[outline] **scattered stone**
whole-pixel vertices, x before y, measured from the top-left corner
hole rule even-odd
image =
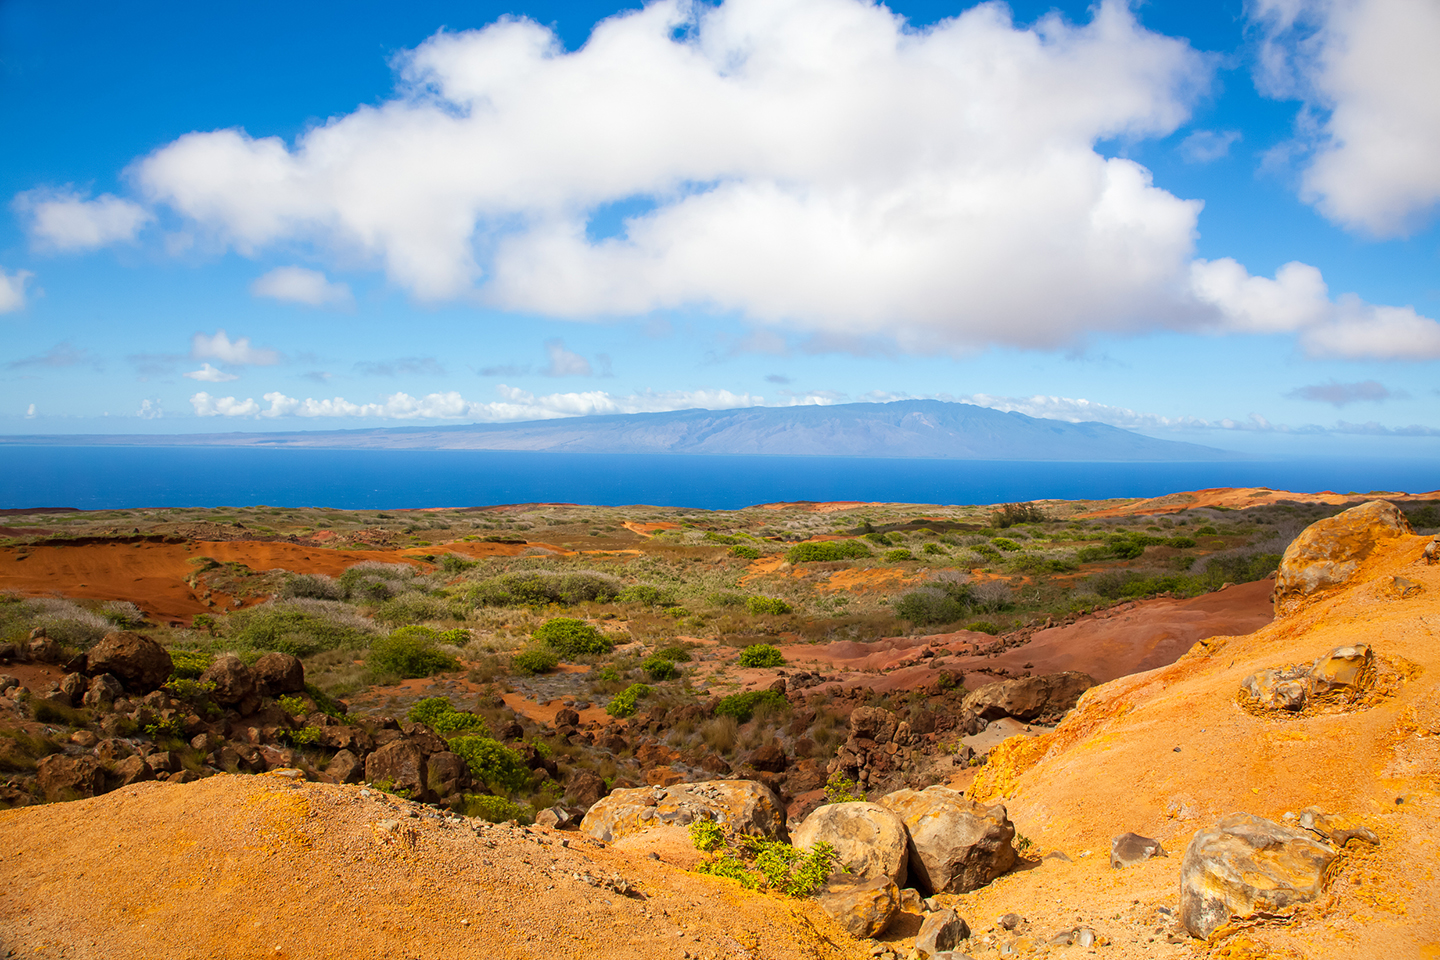
[[[926,893],[947,892],[964,893],[981,887],[1012,868],[1018,859],[1012,844],[1015,830],[1003,805],[986,807],[972,801],[959,792],[942,786],[931,786],[922,791],[903,789],[883,797],[879,803],[898,814],[909,832],[909,873],[917,888]]]
[[[107,673],[103,673],[91,679],[82,697],[82,702],[85,707],[104,709],[112,705],[124,695],[124,689],[120,680],[114,675]]]
[[[1011,912],[1000,916],[997,920],[997,925],[1002,929],[1009,931],[1013,931],[1024,922],[1022,917],[1018,914]]]
[[[820,806],[810,813],[793,834],[792,842],[798,848],[809,848],[820,842],[828,843],[835,849],[840,863],[853,875],[867,879],[886,876],[902,887],[907,881],[908,837],[905,825],[895,813],[880,804],[867,802],[850,802]]]
[[[1074,945],[1084,948],[1088,948],[1094,946],[1096,941],[1096,934],[1094,930],[1088,927],[1080,927],[1075,932]]]
[[[756,781],[735,780],[731,781],[705,781],[662,787],[619,788],[589,808],[581,824],[581,832],[608,843],[625,836],[668,825],[686,826],[697,819],[710,819],[734,833],[787,841],[785,808],[771,789]]]
[[[165,683],[174,668],[169,654],[161,645],[150,639],[130,631],[115,631],[107,634],[88,651],[87,670],[91,675],[111,674],[133,693],[144,694],[157,689]]]
[[[1126,833],[1113,839],[1110,860],[1111,868],[1120,869],[1132,866],[1152,858],[1168,856],[1160,842],[1134,833]]]
[[[1180,924],[1194,937],[1206,939],[1232,918],[1247,919],[1259,916],[1288,916],[1298,904],[1313,900],[1323,890],[1327,870],[1338,853],[1334,847],[1316,840],[1310,833],[1247,814],[1233,814],[1195,835],[1188,848],[1181,866]]]
[[[887,877],[864,879],[841,875],[830,882],[816,895],[816,899],[829,916],[854,938],[861,939],[877,936],[888,926],[899,908],[899,890],[895,883]]]
[[[915,949],[923,960],[928,960],[940,954],[951,951],[963,940],[970,936],[970,930],[965,920],[958,915],[954,909],[948,908],[942,911],[931,914],[925,918],[915,942]]]
[[[104,791],[105,782],[104,771],[94,757],[54,754],[41,759],[37,765],[36,781],[48,801],[52,802],[92,797]]]
[[[535,817],[535,825],[556,830],[563,829],[574,824],[574,816],[562,806],[556,805],[540,810]],[[653,852],[651,856],[654,860],[659,858]]]
[[[1242,680],[1242,691],[1255,705],[1264,709],[1280,709],[1296,712],[1313,703],[1335,706],[1349,705],[1359,700],[1373,686],[1375,674],[1375,659],[1373,651],[1368,644],[1355,644],[1335,648],[1311,663],[1263,670]]]
[[[1277,616],[1288,616],[1302,607],[1314,595],[1324,590],[1347,582],[1380,541],[1411,534],[1412,530],[1405,516],[1395,505],[1385,501],[1371,501],[1310,525],[1286,549],[1279,567],[1273,595]]]
[[[1071,710],[1085,691],[1097,683],[1093,678],[1083,673],[1069,671],[1055,674],[1006,680],[985,685],[965,696],[961,709],[985,720],[993,720],[1009,717],[1027,721],[1047,716],[1058,716]]]
[[[1306,701],[1308,686],[1308,668],[1301,666],[1286,668],[1269,668],[1246,677],[1241,684],[1243,690],[1260,708],[1293,711],[1302,710]]]

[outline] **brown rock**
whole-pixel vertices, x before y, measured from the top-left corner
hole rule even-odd
[[[212,683],[216,686],[210,695],[214,702],[223,706],[236,706],[255,701],[257,697],[257,688],[254,674],[237,656],[226,654],[216,658],[200,678],[201,683]]]
[[[859,939],[874,937],[883,932],[899,909],[899,889],[889,877],[865,879],[840,876],[834,879],[815,895],[818,903],[850,936]]]
[[[1373,683],[1374,669],[1374,653],[1368,644],[1355,644],[1337,648],[1317,659],[1309,670],[1309,697],[1317,700],[1337,702],[1351,702],[1359,697]]]
[[[41,759],[37,765],[36,780],[47,800],[52,802],[92,797],[104,791],[104,772],[98,761],[89,756],[71,756],[56,754]]]
[[[110,779],[114,789],[135,783],[149,781],[155,779],[155,772],[145,759],[137,755],[132,755],[121,760],[114,765]]]
[[[887,877],[902,887],[907,881],[908,835],[904,824],[894,812],[876,803],[849,802],[820,806],[810,813],[795,831],[792,840],[794,847],[808,849],[820,842],[828,843],[835,849],[839,863],[852,875],[863,878]]]
[[[166,682],[173,670],[173,664],[169,654],[161,645],[150,639],[129,631],[119,631],[106,634],[88,653],[88,671],[93,675],[110,674],[119,679],[126,689],[134,693],[143,694],[157,689]]]
[[[579,770],[570,774],[567,781],[565,796],[567,803],[586,811],[605,796],[606,790],[603,780],[593,772],[586,770]]]
[[[986,720],[996,720],[1007,716],[1026,721],[1045,716],[1057,716],[1071,710],[1084,692],[1095,685],[1096,681],[1086,674],[1072,671],[1033,677],[1024,677],[988,684],[968,694],[962,702],[962,711],[973,714]]]
[[[367,758],[365,769],[366,780],[374,784],[386,783],[389,789],[397,791],[408,791],[409,798],[422,802],[429,802],[434,798],[426,781],[426,756],[423,750],[411,740],[401,739],[381,747]]]
[[[1011,843],[1015,832],[1003,805],[985,807],[970,800],[959,792],[942,786],[932,786],[922,791],[903,789],[884,796],[879,803],[898,814],[910,835],[909,868],[912,885],[926,894],[944,892],[965,893],[985,885],[1014,866],[1018,857]]]
[[[105,673],[94,677],[90,681],[82,697],[82,701],[85,707],[102,708],[111,705],[124,694],[124,689],[119,679],[111,674]]]
[[[1347,582],[1379,541],[1411,534],[1412,530],[1403,513],[1388,501],[1371,501],[1310,525],[1288,547],[1281,561],[1273,594],[1277,616],[1287,616],[1301,608],[1316,594]]]
[[[67,699],[69,706],[80,706],[88,685],[85,677],[77,673],[71,673],[64,676],[59,683],[59,690]]]
[[[304,667],[299,659],[288,654],[277,652],[272,652],[264,655],[257,661],[252,669],[254,680],[263,696],[277,697],[286,694],[303,693],[305,689]]]
[[[1113,838],[1110,859],[1111,868],[1120,869],[1132,866],[1152,858],[1168,856],[1160,842],[1134,833],[1126,833]]]
[[[340,784],[351,784],[356,783],[363,779],[364,771],[364,765],[355,754],[342,748],[331,759],[324,771],[328,779]]]
[[[109,738],[100,741],[95,748],[95,753],[100,762],[107,765],[113,765],[134,754],[133,748],[125,741],[117,738]]]
[[[466,761],[458,755],[449,751],[442,751],[430,755],[426,760],[428,786],[437,798],[444,798],[461,793],[472,784],[471,773]]]
[[[953,950],[965,939],[970,936],[970,929],[965,921],[952,907],[927,915],[915,940],[915,950],[922,960],[929,960]]]
[[[777,743],[773,741],[769,741],[758,748],[750,755],[748,763],[757,770],[775,773],[783,772],[788,765],[789,759]]]
[[[555,715],[553,723],[554,727],[558,729],[562,727],[577,727],[579,724],[579,715],[575,710],[568,708],[561,708]]]

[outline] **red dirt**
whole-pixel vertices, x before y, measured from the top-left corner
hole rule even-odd
[[[1207,488],[1195,491],[1176,493],[1154,498],[1139,500],[1124,505],[1076,515],[1080,519],[1176,513],[1188,509],[1204,507],[1226,507],[1235,509],[1272,504],[1282,501],[1339,505],[1366,500],[1381,499],[1397,502],[1440,499],[1440,491],[1414,494],[1395,492],[1374,492],[1366,494],[1340,494],[1330,491],[1312,494],[1283,491],[1266,488]]]

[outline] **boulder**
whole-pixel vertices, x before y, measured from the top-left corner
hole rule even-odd
[[[884,931],[899,909],[899,888],[887,877],[864,879],[840,875],[815,894],[818,903],[849,935],[857,939],[875,937]]]
[[[1355,644],[1336,648],[1316,660],[1309,670],[1309,698],[1321,701],[1349,703],[1354,701],[1371,686],[1374,675],[1374,653],[1368,644]]]
[[[1071,671],[1061,673],[1031,677],[1022,677],[988,684],[968,694],[962,702],[961,710],[987,720],[996,720],[1007,716],[1026,721],[1046,716],[1058,716],[1071,710],[1084,692],[1097,683],[1087,674]]]
[[[774,741],[770,741],[757,748],[749,757],[749,764],[757,770],[775,773],[783,772],[789,764],[789,759],[781,748]]]
[[[1256,706],[1265,709],[1296,711],[1303,709],[1306,701],[1309,683],[1307,666],[1296,666],[1285,668],[1269,668],[1246,677],[1241,683],[1242,692],[1252,700]]]
[[[37,765],[36,780],[48,801],[60,801],[91,797],[103,792],[105,785],[104,771],[98,761],[89,756],[73,756],[54,754],[41,759]]]
[[[820,842],[828,843],[836,850],[839,862],[850,874],[865,879],[887,877],[903,888],[907,880],[908,836],[904,824],[896,814],[880,804],[867,802],[850,802],[820,806],[807,816],[793,834],[792,841],[796,847],[809,848]]]
[[[99,708],[111,705],[124,694],[124,689],[120,680],[112,674],[105,673],[94,677],[90,681],[82,697],[83,705],[87,707]]]
[[[574,815],[564,807],[558,804],[551,807],[542,809],[536,814],[534,822],[536,826],[556,830],[564,829],[574,824]]]
[[[70,706],[79,706],[87,690],[88,684],[85,677],[77,673],[71,673],[66,675],[59,681],[58,689],[67,699]]]
[[[430,755],[427,759],[427,784],[436,796],[442,798],[451,796],[461,793],[472,784],[471,772],[465,760],[454,752],[442,751]]]
[[[562,708],[556,712],[553,722],[553,726],[557,729],[564,727],[577,727],[579,724],[579,714],[574,710],[570,708]]]
[[[113,788],[119,788],[135,783],[149,781],[155,779],[155,772],[151,765],[147,763],[145,758],[137,755],[131,755],[117,762],[112,769],[110,779]]]
[[[1290,915],[1297,905],[1313,900],[1324,888],[1327,870],[1337,854],[1336,848],[1318,840],[1310,833],[1247,814],[1233,814],[1220,820],[1215,826],[1198,832],[1188,847],[1181,866],[1180,924],[1194,937],[1206,939],[1231,919]]]
[[[365,768],[365,779],[373,784],[385,784],[387,789],[394,791],[408,791],[409,798],[421,802],[429,802],[434,799],[426,781],[426,754],[418,745],[407,739],[400,739],[380,747],[367,758]]]
[[[130,744],[123,739],[115,738],[108,738],[100,741],[95,748],[95,754],[100,761],[107,765],[113,765],[132,755],[134,751]]]
[[[1310,525],[1286,549],[1279,567],[1273,597],[1277,616],[1287,616],[1298,610],[1316,594],[1347,582],[1380,541],[1411,534],[1412,530],[1405,516],[1395,505],[1385,501],[1371,501]]]
[[[210,695],[212,700],[222,706],[236,706],[256,702],[258,696],[255,675],[237,656],[226,654],[216,658],[199,679],[203,683],[211,683],[215,685]]]
[[[1110,859],[1111,868],[1120,869],[1136,865],[1148,859],[1168,856],[1160,842],[1134,833],[1126,833],[1113,838]]]
[[[579,770],[569,775],[566,784],[565,800],[571,805],[587,810],[605,796],[606,788],[603,780],[593,772],[586,770]]]
[[[927,915],[915,940],[915,950],[923,960],[930,960],[938,955],[955,949],[961,941],[970,937],[970,931],[966,922],[952,907]]]
[[[985,885],[1014,866],[1018,858],[1012,844],[1015,830],[1003,805],[986,807],[972,801],[957,791],[937,785],[921,791],[903,789],[882,797],[880,803],[898,815],[906,826],[910,838],[908,864],[911,883],[927,895],[942,892],[965,893]]]
[[[264,655],[257,661],[252,669],[255,682],[263,696],[277,697],[286,694],[303,693],[305,689],[304,667],[299,659],[291,655],[278,652],[272,652]]]
[[[174,669],[171,657],[164,647],[152,640],[130,631],[119,631],[106,634],[88,653],[88,671],[91,675],[112,674],[131,692],[143,694],[157,689],[166,682]]]
[[[882,745],[892,742],[898,729],[900,719],[892,712],[883,708],[867,707],[857,707],[852,711],[849,721],[849,737],[853,740],[867,740]]]
[[[582,832],[599,840],[609,842],[654,828],[669,825],[685,826],[698,819],[714,820],[729,832],[778,840],[788,840],[785,811],[779,799],[771,789],[755,781],[733,780],[677,784],[667,787],[644,787],[615,790],[588,809],[581,826]]]
[[[334,782],[344,784],[351,784],[359,782],[364,776],[364,765],[356,755],[348,750],[340,749],[331,759],[325,769],[326,777]]]

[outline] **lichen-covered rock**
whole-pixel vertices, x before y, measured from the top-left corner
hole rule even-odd
[[[854,938],[859,939],[874,937],[883,932],[898,911],[900,898],[898,886],[888,876],[865,879],[841,875],[835,878],[816,894],[816,900],[829,916]]]
[[[1405,516],[1395,505],[1385,501],[1371,501],[1310,525],[1287,548],[1280,564],[1273,596],[1277,616],[1287,616],[1299,609],[1314,595],[1323,590],[1345,583],[1379,542],[1413,533]]]
[[[711,819],[733,833],[787,841],[785,809],[771,789],[755,781],[735,780],[731,781],[706,781],[661,787],[645,787],[616,790],[590,807],[581,823],[581,831],[597,839],[608,842],[657,827],[671,825],[685,826],[697,819]]]
[[[903,789],[882,797],[880,803],[897,814],[906,826],[910,839],[908,864],[910,880],[921,892],[929,894],[943,892],[964,893],[981,887],[1012,868],[1018,857],[1012,845],[1015,830],[1003,805],[987,807],[974,802],[960,792],[941,786],[931,786],[922,791]]]
[[[98,761],[89,756],[69,756],[62,754],[54,754],[41,759],[37,765],[36,782],[50,802],[92,797],[103,791],[105,786],[104,772]]]
[[[259,658],[252,669],[254,679],[261,693],[267,696],[276,697],[286,694],[303,693],[305,688],[305,679],[303,663],[299,659],[291,655],[279,652],[270,652]]]
[[[1007,716],[1022,720],[1033,720],[1043,716],[1058,716],[1073,708],[1083,693],[1097,683],[1093,678],[1081,672],[1069,671],[1060,673],[1040,676],[1015,678],[984,685],[968,694],[962,702],[961,712],[972,714],[986,720],[996,720]]]
[[[810,813],[792,835],[792,844],[799,848],[809,848],[822,841],[834,847],[839,862],[852,875],[866,879],[884,876],[903,887],[907,881],[908,835],[904,824],[896,814],[879,803],[850,802],[820,806]]]
[[[1131,832],[1113,838],[1110,860],[1112,868],[1119,869],[1133,866],[1151,858],[1168,856],[1159,841]]]
[[[1181,868],[1180,922],[1193,937],[1207,938],[1231,919],[1290,915],[1298,904],[1313,900],[1323,889],[1327,870],[1337,854],[1336,848],[1318,840],[1310,833],[1247,814],[1233,814],[1195,835],[1187,849]]]
[[[173,670],[173,664],[170,655],[161,645],[150,639],[129,631],[117,631],[106,634],[88,653],[87,670],[91,675],[110,674],[119,679],[126,689],[134,693],[145,694],[157,689],[166,682]]]
[[[215,702],[223,706],[238,706],[257,700],[257,690],[254,673],[237,656],[226,654],[216,658],[200,678],[201,683],[214,683],[214,688],[210,695]]]
[[[927,915],[915,940],[915,950],[923,960],[932,960],[939,955],[952,951],[965,939],[970,936],[970,931],[967,923],[952,907]]]

